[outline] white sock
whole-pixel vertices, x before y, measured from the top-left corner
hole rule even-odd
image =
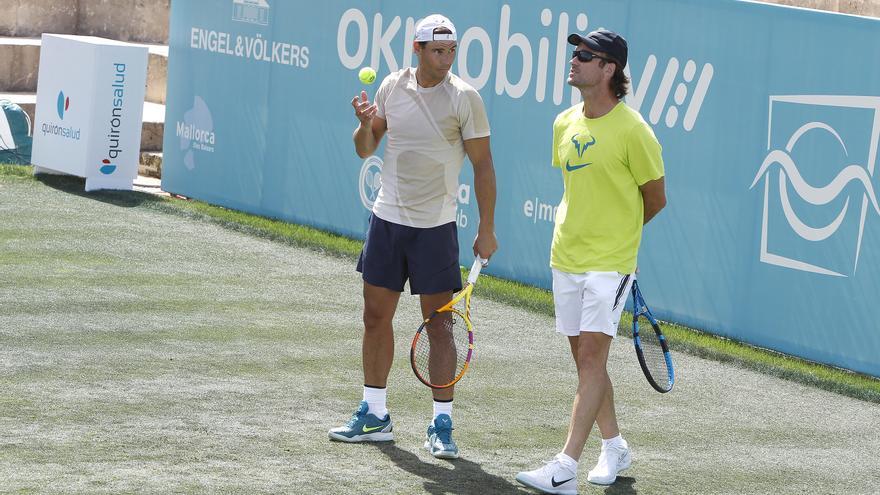
[[[578,465],[578,461],[562,452],[556,456],[561,462],[564,467],[576,472]]]
[[[386,405],[387,388],[377,388],[364,386],[363,393],[363,400],[368,403],[368,413],[374,415],[380,419],[384,419],[388,413]]]
[[[440,414],[447,414],[451,420],[452,416],[452,412],[453,404],[452,400],[445,402],[440,402],[434,399],[433,404],[433,416],[435,420]]]
[[[602,439],[602,450],[612,446],[617,447],[626,447],[626,443],[623,438],[619,433],[618,435],[612,438],[608,439]]]

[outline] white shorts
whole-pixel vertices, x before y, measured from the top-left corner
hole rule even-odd
[[[612,337],[616,337],[618,324],[634,278],[633,274],[624,274],[616,272],[605,272],[567,273],[552,268],[553,280],[553,290],[556,318],[556,331],[567,336],[577,336],[582,332],[597,332],[604,333]]]

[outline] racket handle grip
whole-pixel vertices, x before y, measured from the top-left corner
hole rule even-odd
[[[467,281],[468,284],[474,284],[478,277],[482,268],[488,264],[488,260],[484,259],[477,255],[475,260],[471,268]]]

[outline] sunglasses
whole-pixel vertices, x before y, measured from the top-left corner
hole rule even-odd
[[[574,50],[572,53],[572,58],[577,58],[581,62],[590,62],[595,58],[611,62],[611,59],[597,55],[589,51],[585,50]]]

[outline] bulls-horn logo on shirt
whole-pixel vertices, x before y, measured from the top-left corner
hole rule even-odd
[[[574,145],[577,151],[579,158],[583,158],[584,153],[588,148],[596,143],[596,138],[591,135],[591,141],[587,142],[586,141],[582,142],[577,139],[579,134],[572,135],[571,141]],[[585,167],[591,164],[591,162],[587,162],[572,165],[567,159],[565,167],[568,172],[572,172]]]

